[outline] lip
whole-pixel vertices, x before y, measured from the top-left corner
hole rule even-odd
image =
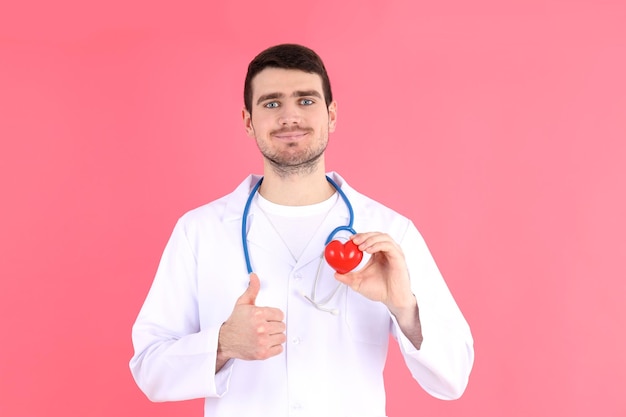
[[[298,140],[306,136],[309,132],[307,131],[293,131],[291,132],[285,132],[273,134],[274,137],[281,140],[287,140],[289,141]]]

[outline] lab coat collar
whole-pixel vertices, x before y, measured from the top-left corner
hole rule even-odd
[[[235,221],[241,221],[245,205],[252,189],[263,176],[253,174],[250,175],[241,183],[237,187],[232,193],[225,197],[226,199],[226,205],[222,219],[224,222]]]

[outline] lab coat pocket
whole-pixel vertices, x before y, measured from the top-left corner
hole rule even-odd
[[[386,307],[381,303],[372,301],[351,290],[347,290],[346,296],[345,321],[352,339],[359,342],[378,345],[382,345],[388,342],[391,321],[389,313]]]

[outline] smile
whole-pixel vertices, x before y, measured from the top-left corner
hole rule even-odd
[[[282,140],[293,141],[298,140],[306,136],[310,132],[304,131],[297,131],[295,132],[287,132],[274,134],[273,136],[278,139]]]

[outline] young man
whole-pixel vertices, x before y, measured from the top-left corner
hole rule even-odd
[[[338,117],[325,67],[315,52],[303,46],[286,44],[264,50],[250,63],[245,83],[243,121],[247,134],[255,139],[264,161],[263,178],[251,174],[233,193],[185,214],[178,222],[167,245],[152,286],[133,328],[134,355],[129,364],[137,384],[153,402],[205,398],[205,416],[385,416],[383,372],[390,333],[396,338],[412,375],[429,394],[442,399],[457,399],[465,389],[473,363],[473,342],[470,329],[451,295],[420,234],[410,220],[355,191],[337,173],[325,173],[324,152]],[[364,255],[357,269],[341,274],[334,271],[322,254],[329,238],[353,242]]]

